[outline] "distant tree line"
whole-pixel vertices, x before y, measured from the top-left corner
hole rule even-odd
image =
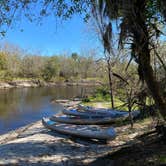
[[[76,79],[97,78],[102,78],[104,77],[103,72],[103,62],[97,62],[93,51],[91,50],[87,51],[86,55],[80,55],[76,53],[73,53],[69,55],[61,55],[45,56],[28,54],[27,52],[14,45],[5,43],[6,44],[1,45],[0,54],[0,79],[3,80],[10,80],[18,78],[26,78],[24,79],[35,78],[42,79],[46,81],[53,81],[57,79],[67,80],[72,79]]]
[[[109,79],[107,75],[108,70],[107,63],[105,59],[101,59],[93,50],[89,50],[81,54],[75,53],[49,56],[33,55],[28,53],[17,46],[9,43],[2,43],[0,49],[0,80],[5,81],[19,79],[41,79],[47,81],[71,81],[84,79],[95,80],[99,81],[103,84],[109,86]],[[111,61],[112,71],[112,87],[114,91],[114,95],[120,94],[122,91],[124,94],[124,89],[126,85],[137,89],[142,90],[141,83],[138,87],[139,78],[137,72],[137,64],[132,62],[128,68],[128,58],[124,57],[124,52],[119,54],[119,58],[114,59]],[[151,63],[154,69],[156,76],[161,83],[164,91],[165,91],[166,79],[166,74],[162,64],[160,62],[152,53]],[[166,44],[162,42],[159,46],[157,51],[160,57],[165,61],[165,56]],[[130,83],[127,85],[126,82]]]

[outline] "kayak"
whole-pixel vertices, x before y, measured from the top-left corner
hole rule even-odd
[[[111,109],[101,108],[97,108],[89,106],[85,106],[80,104],[78,106],[78,110],[82,110],[86,112],[98,114],[112,116],[110,117],[114,117],[114,118],[123,116],[128,115],[128,113],[130,112],[126,111]],[[135,117],[137,113],[138,114],[141,112],[139,111],[133,111],[132,114],[134,114]]]
[[[65,109],[61,111],[63,112],[63,114],[74,116],[87,117],[97,118],[106,117],[117,118],[129,116],[129,112],[128,111],[124,111],[112,110],[105,112],[107,111],[102,112],[102,113],[98,111],[87,111],[83,110],[71,109]],[[134,118],[138,116],[140,113],[140,111],[132,111],[131,113]]]
[[[95,118],[99,117],[103,117],[107,115],[103,114],[104,115],[94,112],[81,111],[76,109],[65,109],[61,111],[63,112],[61,113],[68,115],[76,116],[89,117],[97,117]]]
[[[42,120],[42,124],[47,128],[55,132],[56,132],[67,135],[79,137],[93,139],[109,140],[113,140],[116,136],[116,132],[115,132],[114,128],[111,127],[103,129],[97,126],[91,125],[77,125],[67,124],[59,123],[55,121],[53,121],[48,118],[43,118]]]
[[[61,116],[53,116],[49,119],[56,122],[71,124],[86,125],[102,125],[106,124],[115,123],[115,122],[124,120],[128,118],[128,116],[118,117],[120,118],[104,117],[95,117],[89,116],[91,117],[86,117],[70,116],[65,115]]]

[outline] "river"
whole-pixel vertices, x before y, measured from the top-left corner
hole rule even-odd
[[[95,89],[90,87],[67,86],[63,87],[63,86],[55,87],[49,87],[27,88],[17,88],[0,90],[0,134],[3,134],[7,132],[28,124],[36,121],[41,119],[43,116],[47,117],[52,115],[55,114],[63,109],[63,106],[59,104],[51,104],[50,100],[57,99],[69,99],[73,97],[82,95],[83,94],[90,93]]]

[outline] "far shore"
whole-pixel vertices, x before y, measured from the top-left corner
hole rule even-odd
[[[99,81],[83,80],[72,82],[74,81],[60,82],[47,82],[42,80],[38,80],[36,79],[34,80],[22,80],[6,81],[0,81],[0,89],[18,88],[31,87],[43,87],[60,86],[99,86],[102,84]]]

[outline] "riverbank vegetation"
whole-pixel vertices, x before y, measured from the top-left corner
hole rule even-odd
[[[101,86],[108,84],[107,71],[107,65],[105,59],[101,59],[97,52],[92,49],[87,50],[81,54],[75,53],[58,55],[46,56],[48,55],[43,56],[39,54],[31,54],[22,49],[18,46],[14,45],[15,44],[4,42],[6,43],[1,43],[0,54],[0,81],[4,81],[31,80],[40,80],[56,82],[71,82],[81,80],[89,82],[93,82],[97,81],[101,83]],[[116,75],[121,75],[122,77],[126,77],[126,73],[124,71],[127,64],[129,62],[122,57],[117,58],[119,59],[114,60],[114,65],[113,69]],[[127,72],[134,77],[137,77],[136,64],[131,64]],[[113,82],[117,82],[116,76]],[[116,87],[115,83],[114,84]]]
[[[98,69],[98,65],[105,65],[101,63],[97,63],[95,57],[95,53],[92,49],[86,52],[81,55],[79,55],[76,53],[57,55],[50,56],[44,55],[46,56],[42,56],[39,54],[29,54],[25,51],[20,48],[19,47],[9,43],[1,43],[0,56],[0,81],[16,80],[41,79],[47,81],[66,81],[83,79],[92,80],[99,80],[103,78],[103,72],[101,69]],[[96,73],[97,68],[98,70]]]

